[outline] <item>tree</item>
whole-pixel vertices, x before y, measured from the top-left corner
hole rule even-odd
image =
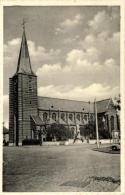
[[[80,127],[80,133],[82,137],[83,135],[86,139],[88,137],[92,139],[96,138],[95,127],[95,125],[93,121],[89,122],[89,123],[85,125]]]
[[[104,118],[104,115],[99,115],[98,118],[98,125],[99,135],[100,139],[109,139],[110,137],[110,133],[107,126],[106,122],[106,118]]]
[[[59,124],[54,123],[50,125],[47,130],[47,140],[52,141],[52,139],[56,138],[57,141],[66,140],[70,138],[71,137],[71,133],[69,129],[64,126],[65,125]]]
[[[114,98],[114,104],[115,110],[116,108],[119,112],[121,109],[121,105],[120,94]]]
[[[121,105],[120,94],[114,98],[114,107],[116,111],[117,123],[117,127],[119,131],[120,129],[120,115]]]

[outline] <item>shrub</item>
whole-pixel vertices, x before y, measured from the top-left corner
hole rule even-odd
[[[22,145],[39,145],[40,144],[40,140],[34,139],[25,139],[22,141]]]
[[[9,141],[5,141],[4,139],[3,144],[3,146],[9,146]]]

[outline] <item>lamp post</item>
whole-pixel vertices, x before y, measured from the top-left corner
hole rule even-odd
[[[116,108],[116,116],[117,128],[116,137],[118,144],[120,140],[119,141],[120,137],[120,130],[119,117],[119,110],[120,109]]]
[[[98,128],[98,124],[97,111],[96,100],[96,98],[94,102],[95,106],[95,118],[96,122],[95,120],[96,124],[96,135],[97,145],[98,149],[100,147],[99,142],[99,135]]]

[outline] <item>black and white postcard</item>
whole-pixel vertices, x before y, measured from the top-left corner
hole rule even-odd
[[[48,192],[60,193],[69,192],[76,194],[97,193],[103,192],[103,194],[121,194],[125,193],[124,189],[125,167],[125,136],[124,113],[124,57],[125,53],[124,46],[124,2],[122,1],[67,1],[13,1],[10,0],[1,2],[1,51],[1,93],[3,93],[3,101],[1,111],[1,159],[2,175],[1,192],[39,192],[43,193]]]

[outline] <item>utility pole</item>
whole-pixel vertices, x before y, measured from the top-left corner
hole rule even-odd
[[[99,141],[99,135],[98,128],[98,124],[97,111],[96,100],[96,98],[94,102],[95,106],[95,118],[96,122],[95,120],[96,124],[96,136],[97,144],[97,148],[101,147],[100,146]]]

